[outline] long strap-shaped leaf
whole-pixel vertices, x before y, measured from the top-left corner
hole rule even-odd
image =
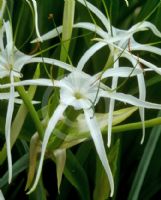
[[[133,182],[131,190],[129,194],[128,200],[138,200],[139,195],[141,188],[143,184],[144,179],[146,175],[150,162],[154,152],[159,138],[161,134],[161,125],[159,126],[157,126],[152,129],[151,134],[148,141],[146,146],[141,160]],[[159,116],[161,116],[161,112],[159,112]]]

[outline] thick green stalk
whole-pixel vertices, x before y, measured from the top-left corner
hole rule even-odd
[[[115,126],[112,128],[112,132],[115,133],[120,133],[128,131],[128,132],[134,130],[142,129],[142,122],[134,122],[136,123],[131,123],[120,125]],[[147,120],[145,122],[145,126],[146,128],[155,127],[153,126],[161,125],[161,117],[158,117],[153,119]],[[84,133],[74,134],[69,135],[70,140],[75,140],[88,139],[90,136],[89,132],[82,132]],[[102,133],[103,135],[107,134],[107,127],[105,127],[104,129],[103,127]]]
[[[44,129],[41,122],[35,109],[32,103],[25,90],[24,87],[20,86],[21,87],[16,87],[16,89],[18,92],[20,96],[23,100],[26,107],[27,107],[28,111],[30,114],[34,122],[39,135],[40,139],[43,139]]]
[[[68,59],[66,58],[70,59],[69,58],[68,54],[71,40],[73,27],[74,18],[75,8],[75,0],[65,0],[64,10],[63,19],[63,28],[62,32],[61,45],[60,60],[65,62]]]
[[[62,38],[60,38],[61,45],[60,60],[64,62],[68,59],[70,63],[70,59],[68,54],[71,40],[72,34],[73,25],[75,9],[75,0],[65,0],[64,8],[63,19],[63,23]],[[54,111],[57,105],[57,101],[54,100],[57,99],[59,90],[57,89],[55,89],[55,94],[53,96],[53,100],[54,98],[52,105],[50,107],[51,113],[48,114],[50,115]],[[64,72],[64,70],[60,68],[59,67],[58,73],[58,77],[61,76],[63,76]]]
[[[114,133],[129,131],[133,130],[137,130],[142,128],[142,122],[134,122],[136,123],[132,123],[116,126],[112,128],[114,129],[112,129]],[[160,125],[161,123],[161,117],[158,117],[153,119],[147,120],[145,122],[145,126],[146,128],[153,127],[157,125]]]

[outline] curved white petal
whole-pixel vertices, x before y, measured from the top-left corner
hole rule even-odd
[[[0,191],[0,198],[1,200],[5,200],[5,199],[1,190]]]
[[[131,67],[121,67],[117,68],[112,68],[108,69],[102,74],[101,78],[102,81],[104,78],[113,77],[132,77],[143,73],[143,70],[141,69],[135,68],[135,69]],[[101,74],[100,72],[99,74],[95,75],[95,76],[99,77]]]
[[[9,99],[10,95],[10,93],[0,93],[0,100],[5,100]],[[14,94],[14,97],[18,97],[19,95],[16,91]]]
[[[116,93],[100,90],[99,95],[101,97],[105,97],[110,98],[121,101],[124,103],[126,103],[139,107],[147,108],[152,109],[161,109],[161,105],[160,104],[150,103],[152,102],[143,101],[131,95],[120,93]]]
[[[135,45],[131,45],[131,50],[134,51],[145,51],[157,54],[157,55],[161,55],[161,49],[157,47],[148,45],[145,44],[145,45],[137,43]]]
[[[11,60],[11,58],[13,55],[12,56],[13,49],[13,45],[14,45],[13,41],[12,30],[11,25],[9,21],[5,22],[4,21],[5,33],[6,31],[7,42],[6,46],[8,59]]]
[[[144,102],[146,98],[146,88],[145,83],[144,76],[145,75],[141,74],[137,76],[139,89],[139,99],[143,100]],[[140,117],[142,122],[142,132],[143,130],[142,135],[141,144],[143,143],[145,136],[145,109],[143,108],[139,108]]]
[[[11,71],[10,80],[11,78],[10,92],[8,104],[6,119],[5,130],[6,143],[7,151],[8,168],[9,173],[8,182],[11,183],[12,175],[12,165],[11,148],[10,140],[11,132],[11,128],[12,118],[14,107],[14,89],[13,82],[14,80],[12,72]]]
[[[161,32],[157,29],[155,25],[150,22],[146,21],[142,21],[144,22],[138,22],[140,23],[136,24],[136,31],[140,31],[140,29],[144,29],[145,30],[150,29],[156,36],[161,37]],[[134,24],[133,28],[135,26]]]
[[[109,21],[101,11],[93,5],[87,1],[83,0],[77,0],[77,1],[85,6],[87,6],[89,10],[93,12],[95,14],[105,27],[107,31],[111,32],[110,31],[110,22]]]
[[[96,150],[104,168],[109,180],[110,185],[111,189],[111,196],[113,196],[114,190],[114,182],[113,177],[109,164],[106,154],[106,152],[104,146],[102,135],[99,127],[94,116],[93,115],[93,111],[91,108],[90,110],[86,109],[84,111],[86,121],[90,131],[91,136],[94,142],[96,149]]]
[[[146,89],[144,77],[144,74],[138,74],[137,77],[139,89],[139,99],[143,100],[144,102],[146,98]],[[142,122],[142,132],[143,130],[142,135],[141,144],[143,143],[145,136],[145,110],[144,108],[139,108],[140,117]],[[128,56],[127,54],[123,54],[123,58],[124,57],[130,61],[135,69],[141,69],[140,65],[139,65],[138,61],[137,61],[132,57]]]
[[[97,34],[103,38],[109,38],[109,36],[107,32],[106,32],[98,26],[94,24],[87,22],[79,22],[81,23],[77,23],[73,25],[73,28],[83,28],[91,31]]]
[[[77,68],[77,69],[81,70],[85,67],[84,66],[90,58],[94,54],[100,49],[106,45],[107,44],[103,42],[99,42],[95,44],[86,51],[81,58],[78,63]]]
[[[30,60],[28,60],[26,64],[29,63],[44,63],[58,66],[71,72],[77,69],[71,65],[68,64],[55,59],[43,57],[35,57],[31,58]]]
[[[41,41],[42,43],[42,39],[39,32],[38,23],[38,19],[37,8],[37,4],[36,0],[32,0],[34,10],[35,20],[35,27],[37,36],[40,42]]]
[[[49,79],[45,79],[41,78],[43,79],[28,80],[21,81],[17,82],[15,82],[12,84],[16,87],[17,86],[24,86],[31,85],[44,86],[59,87],[64,86],[64,83],[63,85],[62,81],[53,80],[53,81]],[[0,85],[1,90],[2,89],[10,87],[10,83],[8,84],[4,84]]]
[[[43,163],[44,158],[47,145],[50,137],[57,123],[60,119],[62,117],[63,113],[65,110],[67,106],[67,105],[60,104],[56,109],[54,113],[48,123],[47,127],[45,131],[43,142],[42,141],[41,155],[38,169],[35,180],[32,187],[31,188],[27,194],[29,194],[33,191],[34,191],[37,185],[41,174]]]
[[[153,64],[139,57],[139,62],[143,64],[151,69],[155,71],[159,74],[161,75],[161,68],[160,68]],[[126,55],[133,58],[137,61],[138,61],[138,56],[136,56],[130,52],[126,50],[125,50],[122,48],[110,42],[106,41],[105,42],[114,47],[118,49],[122,52],[123,52],[122,57],[124,54],[128,54]]]
[[[114,99],[110,99],[109,107],[108,120],[108,142],[107,144],[109,148],[111,144],[111,137],[112,129],[113,113],[115,104],[115,100]],[[118,81],[118,77],[113,77],[112,82],[111,90],[112,88],[112,90],[117,88]],[[116,60],[113,67],[115,68],[113,69],[118,69],[119,67],[119,60],[117,58],[118,55],[116,55],[118,54],[114,55],[114,60]],[[115,90],[114,93],[116,92]]]
[[[44,42],[45,41],[53,38],[58,36],[58,35],[62,33],[62,30],[63,26],[60,26],[50,31],[45,34],[42,35],[41,38]],[[33,43],[39,42],[42,41],[38,38],[37,38],[32,41],[30,42]]]

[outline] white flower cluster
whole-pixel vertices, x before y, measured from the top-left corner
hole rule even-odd
[[[103,140],[100,128],[97,122],[93,108],[99,103],[100,98],[110,98],[109,109],[109,118],[107,119],[108,129],[108,146],[110,147],[111,141],[112,123],[115,104],[115,100],[119,101],[139,107],[140,115],[143,126],[143,136],[145,132],[144,117],[144,108],[155,109],[161,109],[161,105],[151,103],[146,101],[146,87],[143,73],[146,71],[154,71],[157,73],[161,74],[161,69],[148,61],[135,55],[132,51],[146,51],[161,55],[161,51],[159,48],[146,44],[141,44],[135,41],[133,35],[137,32],[143,31],[150,29],[156,36],[161,37],[161,34],[158,30],[152,23],[145,21],[136,24],[128,30],[121,30],[111,26],[110,22],[102,12],[89,2],[82,0],[77,0],[77,2],[88,7],[89,10],[96,15],[103,25],[104,29],[93,23],[85,22],[80,22],[73,25],[73,28],[79,28],[86,29],[95,33],[99,37],[94,39],[95,43],[82,55],[76,67],[52,58],[36,57],[36,55],[27,55],[18,50],[15,46],[13,39],[12,26],[11,22],[2,19],[2,25],[0,28],[0,79],[7,77],[9,78],[9,83],[3,84],[0,85],[1,90],[9,87],[9,93],[0,93],[0,100],[4,99],[8,99],[8,106],[6,118],[5,130],[7,149],[9,172],[9,182],[11,182],[12,174],[12,166],[10,137],[12,118],[14,107],[14,102],[17,102],[18,93],[15,91],[15,87],[19,86],[32,85],[55,87],[60,88],[60,102],[48,122],[42,143],[41,154],[39,165],[36,177],[33,185],[29,192],[32,192],[36,187],[40,177],[45,153],[49,139],[56,125],[69,105],[71,106],[76,110],[82,110],[90,133],[95,145],[99,157],[108,177],[111,189],[111,197],[114,192],[114,182],[111,170],[109,165]],[[68,75],[60,80],[53,80],[41,78],[40,79],[30,80],[15,81],[16,77],[21,78],[23,77],[22,68],[29,63],[46,63],[55,65],[68,71]],[[113,54],[113,63],[111,67],[102,69],[99,73],[92,75],[83,72],[83,69],[88,60],[100,49],[107,45],[109,46],[111,56]],[[117,91],[119,77],[128,78],[136,75],[139,89],[139,99],[129,94],[119,93]],[[32,0],[32,4],[27,0],[26,0],[30,6],[34,8],[35,21],[35,25],[37,37],[33,42],[42,41],[58,36],[58,33],[62,33],[62,26],[59,27],[41,36],[38,29],[38,22],[37,5],[35,0]],[[131,66],[120,66],[120,57],[126,58],[131,64]],[[103,80],[108,78],[112,76],[112,83],[111,87],[104,84]],[[0,13],[0,18],[2,18],[5,6],[2,6]],[[141,67],[142,63],[145,67],[144,71]],[[6,43],[4,40],[6,37]]]

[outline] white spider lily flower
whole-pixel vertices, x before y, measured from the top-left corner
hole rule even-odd
[[[42,42],[42,38],[41,38],[38,26],[38,15],[37,8],[37,4],[36,0],[30,0],[32,1],[32,5],[31,4],[29,0],[26,0],[26,1],[29,5],[32,11],[32,7],[34,11],[33,13],[35,18],[35,26],[36,34],[38,38],[38,40]],[[32,6],[33,5],[33,8]]]
[[[95,32],[102,38],[105,38],[102,40],[106,41],[112,51],[116,51],[113,49],[115,48],[117,52],[113,52],[115,56],[114,55],[114,60],[117,60],[115,64],[114,62],[114,67],[119,67],[119,64],[116,56],[121,57],[125,57],[129,60],[131,61],[131,57],[133,57],[133,55],[130,51],[137,50],[143,50],[155,53],[161,55],[161,51],[159,48],[155,47],[151,47],[150,45],[146,45],[140,44],[134,41],[133,34],[140,31],[144,31],[148,29],[150,29],[156,36],[161,37],[161,33],[158,30],[152,23],[145,21],[144,22],[140,22],[136,24],[133,26],[128,30],[127,31],[118,29],[112,26],[111,25],[112,35],[110,30],[105,27],[107,32],[106,36],[104,31],[100,34],[100,30],[98,31],[94,31],[99,28],[94,25],[96,24],[92,24],[80,23],[76,24],[75,27],[81,27]],[[89,49],[87,51],[82,58],[78,64],[80,69],[83,69],[84,66],[91,56],[104,46],[105,46],[102,42],[98,42]],[[139,97],[141,100],[145,100],[146,96],[146,90],[144,78],[143,74],[141,74],[137,76],[139,89]],[[109,109],[108,130],[108,146],[110,146],[111,140],[112,118],[114,107],[114,100],[111,100],[110,103]],[[142,138],[141,143],[143,143],[145,135],[145,126],[144,122],[145,114],[144,108],[140,108],[139,110],[142,123],[143,130],[143,134]],[[148,64],[146,66],[154,70],[160,74],[161,74],[161,69],[160,69],[152,64],[142,59],[142,61],[140,61]],[[89,6],[82,0],[77,0],[81,3],[86,6],[87,5],[90,10],[95,14],[97,10],[92,9],[89,2]],[[135,62],[131,62],[134,67],[140,67],[138,61],[138,57],[134,56],[135,58]],[[112,83],[112,88],[116,86],[117,88],[118,78],[113,78]],[[104,21],[96,14],[102,23],[104,24]],[[118,52],[118,47],[122,49]],[[105,36],[103,37],[102,37],[103,33]],[[128,52],[128,57],[127,54],[127,50]]]
[[[95,145],[96,150],[108,177],[111,189],[111,197],[114,192],[114,183],[112,175],[106,154],[100,128],[97,123],[94,113],[93,107],[98,103],[100,98],[103,97],[121,101],[139,107],[155,109],[161,109],[161,105],[151,103],[143,101],[132,96],[121,93],[114,92],[107,90],[106,91],[107,87],[100,83],[96,76],[91,76],[80,71],[73,71],[66,77],[58,81],[53,81],[45,79],[39,79],[31,81],[22,81],[18,83],[13,84],[22,85],[32,84],[60,87],[60,103],[51,117],[46,128],[43,141],[42,143],[41,154],[39,165],[36,177],[32,187],[28,193],[31,193],[36,187],[38,183],[41,174],[44,157],[48,142],[53,131],[57,123],[61,118],[64,112],[68,106],[73,106],[75,110],[83,110],[86,121],[88,127]],[[120,70],[119,69],[114,70]]]
[[[161,55],[161,51],[159,48],[144,44],[139,44],[134,40],[133,36],[136,32],[145,31],[149,29],[153,32],[156,36],[161,37],[161,33],[159,31],[152,23],[145,21],[137,23],[128,30],[124,30],[118,29],[112,26],[106,16],[97,8],[93,5],[87,1],[81,0],[76,0],[85,6],[87,6],[89,10],[95,14],[105,27],[105,30],[95,24],[87,22],[83,22],[79,23],[73,25],[73,28],[83,28],[92,31],[102,38],[95,44],[87,50],[81,58],[77,66],[78,69],[82,70],[87,62],[91,57],[94,54],[99,50],[105,46],[108,45],[115,58],[118,57],[124,57],[128,59],[132,63],[133,67],[141,68],[140,67],[139,63],[141,63],[160,74],[161,74],[161,69],[153,64],[132,54],[132,51],[146,51],[154,53]],[[144,78],[143,73],[137,76],[139,91],[139,97],[142,101],[146,99],[146,90]],[[114,100],[111,100],[109,110],[108,131],[108,146],[110,146],[111,140],[112,117],[114,108]],[[43,35],[42,38],[44,40],[50,39],[57,36],[62,32],[62,26],[60,26],[55,29]],[[144,116],[144,109],[140,108],[140,115],[143,126],[143,134],[142,138],[141,143],[143,142],[145,133]],[[114,77],[112,83],[112,88],[117,88],[118,78]],[[113,65],[115,67],[119,67],[119,61]],[[38,41],[37,40],[31,41],[33,42]]]
[[[22,76],[21,71],[24,65],[31,63],[46,63],[56,65],[61,67],[69,71],[73,71],[73,67],[67,64],[63,64],[60,62],[54,59],[39,57],[35,57],[35,55],[30,56],[23,53],[16,48],[13,41],[12,30],[11,24],[9,22],[3,22],[3,27],[2,38],[5,38],[6,35],[6,44],[2,39],[0,46],[0,78],[9,77],[10,79],[10,92],[8,105],[6,121],[5,127],[5,131],[7,147],[7,155],[9,170],[9,183],[11,182],[12,172],[12,164],[10,148],[10,130],[11,124],[14,105],[14,97],[15,99],[14,92],[14,80],[15,76],[20,78]]]

